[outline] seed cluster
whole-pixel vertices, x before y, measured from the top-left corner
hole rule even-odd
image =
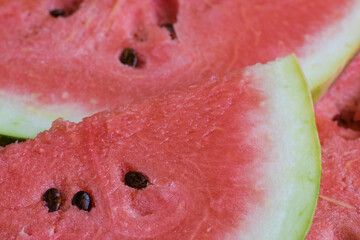
[[[44,193],[43,198],[48,208],[48,212],[52,212],[57,211],[61,208],[62,200],[61,191],[55,188],[50,188]],[[130,171],[125,174],[124,181],[127,186],[134,188],[139,190],[145,188],[149,185],[149,181],[141,172]],[[77,207],[80,210],[89,211],[93,208],[93,203],[91,197],[89,193],[85,191],[78,191],[74,196],[72,200],[72,205]]]
[[[48,212],[52,212],[57,211],[59,210],[62,203],[62,198],[60,190],[59,190],[55,188],[50,188],[45,192],[43,196],[43,200],[46,202],[46,206],[49,208]],[[78,191],[74,196],[71,204],[76,206],[81,210],[90,211],[92,206],[92,203],[90,195],[87,192],[83,191]]]

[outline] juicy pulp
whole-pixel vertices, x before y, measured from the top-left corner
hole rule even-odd
[[[360,43],[360,0],[348,0],[340,2],[334,0],[310,1],[306,0],[284,1],[286,0],[227,1],[209,0],[205,1],[167,0],[145,0],[140,3],[129,0],[107,0],[103,1],[91,0],[44,1],[0,0],[0,103],[0,116],[4,116],[0,122],[0,134],[21,137],[33,137],[40,131],[49,128],[53,120],[59,117],[78,122],[84,117],[96,112],[114,107],[142,101],[146,98],[195,83],[204,77],[239,69],[259,62],[263,63],[296,52],[315,99],[320,96],[359,47]],[[139,56],[139,67],[133,68],[121,64],[119,59],[122,49],[132,47]],[[48,11],[60,8],[73,12],[71,16],[53,18]],[[176,32],[177,39],[172,39],[166,28],[160,26],[165,23],[172,23]],[[75,5],[79,8],[74,12],[75,8],[70,5]]]
[[[76,235],[86,239],[240,239],[302,239],[307,233],[316,204],[320,179],[320,152],[310,94],[295,57],[290,56],[264,65],[256,65],[237,72],[213,76],[205,82],[186,87],[143,102],[93,115],[76,124],[68,121],[57,120],[49,131],[42,132],[33,140],[11,144],[0,150],[0,239],[46,239],[53,238],[74,239]],[[63,203],[59,211],[49,213],[41,196],[50,188],[58,188],[62,193]],[[124,185],[124,175],[129,171],[141,172],[149,179],[150,185],[140,191]],[[94,204],[90,212],[81,211],[71,204],[72,198],[77,191],[89,192]]]

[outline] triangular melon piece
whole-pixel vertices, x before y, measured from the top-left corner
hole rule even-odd
[[[77,124],[67,121],[57,120],[49,131],[42,132],[33,140],[9,145],[0,151],[0,239],[20,238],[49,239],[130,239],[265,239],[303,239],[308,231],[316,205],[320,179],[320,151],[311,98],[305,81],[294,55],[263,65],[258,64],[240,71],[212,77],[205,82],[197,84],[117,110],[102,112],[87,118]]]
[[[323,94],[360,46],[360,0],[343,0],[340,5],[339,0],[294,0],[290,1],[278,0],[237,1],[201,0],[188,1],[182,0],[162,0],[128,1],[104,0],[28,1],[20,0],[0,1],[0,134],[24,138],[35,137],[37,133],[50,127],[52,121],[59,117],[76,122],[94,113],[130,103],[140,102],[147,98],[175,89],[197,83],[199,79],[236,70],[258,63],[265,63],[294,53],[298,56],[315,101]]]

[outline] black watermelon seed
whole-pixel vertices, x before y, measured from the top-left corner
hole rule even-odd
[[[63,9],[55,9],[53,10],[52,10],[49,12],[51,16],[56,18],[59,17],[66,17],[66,15],[67,15],[65,10]]]
[[[125,48],[122,53],[120,57],[120,62],[125,65],[127,65],[131,67],[136,67],[137,65],[138,60],[137,56],[135,52],[132,48]]]
[[[165,24],[161,24],[163,25],[159,26],[167,29],[170,35],[171,39],[175,39],[177,38],[176,33],[174,29],[173,24],[167,23]]]
[[[141,173],[132,171],[128,172],[127,172],[125,176],[125,184],[131,188],[142,189],[148,186],[148,181],[145,176]]]
[[[61,193],[58,189],[54,188],[50,188],[45,192],[43,196],[43,199],[46,203],[46,205],[49,209],[48,213],[49,212],[53,212],[59,210],[62,200]]]
[[[84,191],[80,191],[76,193],[72,200],[72,205],[76,206],[77,207],[81,210],[90,211],[92,207],[92,203],[90,195],[86,192]]]

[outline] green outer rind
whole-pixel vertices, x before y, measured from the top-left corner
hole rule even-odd
[[[360,29],[359,25],[360,19],[360,0],[354,0],[354,4],[350,6],[345,17],[322,32],[320,32],[316,35],[309,38],[304,47],[304,48],[297,52],[299,61],[312,93],[313,101],[315,102],[323,96],[352,58],[360,49]]]
[[[302,100],[296,102],[297,107],[301,109],[298,113],[304,116],[306,112],[308,114],[307,121],[308,121],[307,125],[309,129],[310,138],[301,139],[304,147],[314,145],[314,151],[312,154],[316,157],[315,161],[316,167],[315,166],[316,175],[317,179],[314,179],[316,188],[314,189],[316,196],[312,204],[313,208],[308,212],[312,213],[308,216],[308,220],[304,223],[307,229],[304,235],[300,239],[304,239],[309,231],[310,229],[314,214],[315,214],[316,207],[320,190],[321,172],[321,147],[318,135],[316,124],[312,97],[306,80],[302,70],[295,56],[296,55],[292,55],[293,63],[288,62],[287,65],[286,70],[291,69],[299,74],[301,81],[297,82],[299,83],[298,87],[291,88],[289,95],[293,95],[295,96],[300,93],[299,89],[303,89],[303,92],[309,93],[305,95]],[[293,76],[293,71],[285,71],[284,74],[287,79],[291,79]],[[286,239],[292,231],[288,232],[285,232],[282,239]],[[294,222],[291,221],[284,223],[289,226]],[[309,140],[313,141],[312,145]],[[296,225],[291,227],[296,228]]]
[[[357,49],[351,52],[345,56],[343,60],[339,61],[338,67],[335,72],[330,74],[318,85],[314,86],[311,90],[312,98],[315,103],[323,97],[331,86],[333,85],[343,71],[352,60],[357,54],[359,52],[360,48],[360,42],[359,40],[359,45]]]
[[[269,122],[257,131],[263,133],[265,137],[270,135],[270,141],[275,144],[267,157],[271,159],[278,159],[274,162],[265,163],[263,175],[268,177],[263,180],[264,188],[270,191],[271,195],[265,202],[265,206],[257,206],[254,211],[249,217],[248,221],[252,223],[244,229],[250,233],[240,231],[235,238],[229,236],[229,239],[284,239],[288,240],[295,239],[304,239],[310,228],[315,211],[320,188],[321,168],[321,155],[320,144],[317,131],[312,100],[309,89],[295,56],[293,55],[265,65],[259,65],[249,68],[257,80],[256,85],[261,86],[261,90],[269,96],[265,107],[271,112],[269,116],[261,116]],[[259,226],[267,232],[259,233]],[[270,77],[272,81],[260,81]]]
[[[303,81],[301,81],[303,88],[306,88],[309,93],[309,94],[307,98],[303,103],[306,108],[306,105],[311,106],[309,109],[311,110],[310,115],[313,116],[310,124],[309,125],[312,130],[314,134],[312,137],[314,141],[315,141],[317,146],[316,150],[317,160],[317,167],[316,165],[318,176],[319,176],[317,182],[317,188],[316,190],[317,196],[315,199],[314,206],[312,211],[312,215],[309,218],[308,222],[309,222],[307,230],[302,239],[306,239],[305,238],[309,231],[312,223],[316,208],[318,200],[318,197],[320,193],[321,175],[322,170],[321,151],[321,146],[318,134],[315,118],[315,114],[313,105],[314,99],[314,95],[312,95],[312,89],[310,93],[308,84],[301,68],[298,61],[296,59],[295,55],[291,55],[295,59],[296,65],[294,66],[302,77]]]
[[[80,107],[75,104],[64,104],[56,106],[46,105],[41,105],[35,101],[33,101],[28,97],[11,94],[0,91],[0,116],[4,116],[0,121],[0,135],[23,139],[29,138],[33,138],[40,132],[49,129],[53,121],[61,117],[74,122],[78,122],[82,120],[83,117],[91,115],[90,112],[83,111]]]

